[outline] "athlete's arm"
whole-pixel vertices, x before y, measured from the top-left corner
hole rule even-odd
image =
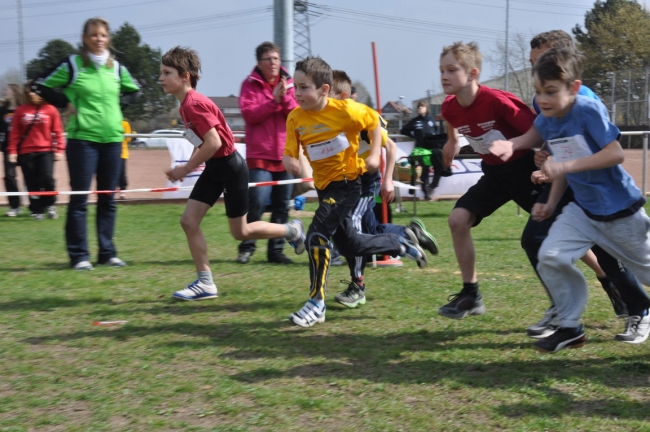
[[[559,177],[564,175],[581,171],[587,171],[608,168],[622,163],[625,159],[624,152],[618,140],[614,140],[599,151],[590,156],[578,159],[562,162],[554,162],[552,156],[548,158],[541,168],[542,172],[552,181]]]
[[[297,177],[301,177],[301,170],[300,161],[294,157],[287,155],[283,155],[283,164],[287,172]]]
[[[382,129],[379,123],[378,126],[370,132],[371,145],[370,146],[370,153],[365,160],[366,166],[369,172],[375,172],[379,169],[381,153],[382,133]]]
[[[216,129],[213,126],[203,137],[203,144],[197,149],[193,153],[189,161],[185,164],[178,165],[172,169],[167,170],[166,174],[169,180],[174,181],[180,180],[186,176],[200,165],[208,160],[219,150],[222,145],[222,142]]]
[[[380,189],[380,193],[384,201],[388,203],[392,202],[394,198],[394,193],[393,176],[395,164],[396,163],[397,147],[393,139],[387,138],[386,143],[386,160],[384,174]]]
[[[509,141],[499,140],[494,141],[490,147],[490,152],[501,159],[505,161],[509,159],[515,151],[530,149],[541,146],[544,141],[542,137],[533,125],[526,133],[518,137],[513,138]]]
[[[445,120],[448,137],[447,141],[444,145],[442,150],[443,156],[443,163],[445,168],[449,168],[453,162],[454,158],[458,155],[460,151],[460,147],[457,130],[448,122]]]

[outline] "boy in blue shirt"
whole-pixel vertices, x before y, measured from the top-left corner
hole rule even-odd
[[[599,282],[609,297],[617,316],[627,318],[625,333],[617,334],[616,339],[623,342],[636,344],[646,340],[650,327],[645,325],[646,320],[650,324],[650,319],[647,315],[647,310],[650,306],[650,299],[631,271],[624,266],[620,261],[610,255],[596,244],[581,260],[596,273]],[[538,34],[531,39],[530,63],[533,67],[540,55],[552,48],[564,48],[575,50],[575,46],[570,35],[562,30],[553,30]],[[522,235],[522,244],[528,244],[527,253],[537,253],[555,218],[539,222],[530,217]],[[528,327],[527,332],[529,336],[537,338],[545,337],[556,331],[559,326],[556,321],[556,311],[551,298],[551,305],[546,311],[544,318],[537,323]],[[585,85],[581,85],[578,94],[600,101],[597,95]],[[536,152],[535,162],[540,167],[549,155],[544,149]],[[549,184],[536,202],[546,202],[550,188]],[[534,97],[533,105],[537,114],[542,113]],[[565,203],[571,200],[571,191],[567,190]],[[556,215],[560,214],[562,204],[556,208]],[[640,332],[639,324],[646,329],[646,333]]]
[[[550,217],[569,184],[576,200],[567,205],[552,226],[539,252],[538,272],[548,288],[556,306],[559,329],[553,334],[534,343],[534,348],[543,352],[556,352],[564,348],[576,348],[584,346],[585,332],[579,321],[587,302],[588,289],[584,274],[573,264],[596,244],[621,261],[646,285],[650,285],[650,221],[643,208],[646,201],[630,176],[620,165],[625,156],[619,142],[620,131],[609,120],[607,111],[603,104],[595,100],[578,94],[581,83],[582,61],[574,50],[554,48],[541,55],[533,68],[537,101],[542,115],[535,120],[534,127],[528,133],[512,140],[514,149],[531,148],[546,142],[552,155],[542,166],[542,174],[553,183],[547,203],[534,204],[532,218],[540,221]],[[639,325],[649,326],[641,317],[637,317]]]

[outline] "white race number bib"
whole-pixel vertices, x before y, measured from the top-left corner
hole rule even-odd
[[[316,161],[326,159],[344,151],[351,146],[344,132],[336,137],[330,140],[324,142],[308,145],[306,147],[310,161]]]
[[[464,135],[464,136],[468,141],[473,149],[480,154],[490,154],[490,148],[493,142],[497,140],[507,140],[504,136],[500,131],[495,129],[491,129],[483,135],[475,138]]]
[[[593,153],[589,147],[583,135],[575,135],[577,136],[555,139],[547,141],[548,147],[553,156],[553,161],[558,162],[564,162],[587,157],[592,155]]]
[[[191,129],[186,129],[183,135],[190,143],[196,147],[199,147],[203,142],[201,138]]]

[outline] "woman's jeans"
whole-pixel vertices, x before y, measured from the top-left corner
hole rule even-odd
[[[81,140],[70,139],[67,144],[66,153],[70,179],[71,191],[90,191],[93,175],[96,175],[97,190],[115,190],[119,179],[121,164],[121,142],[109,143],[99,143]],[[88,195],[71,195],[68,208],[65,232],[67,248],[72,267],[82,261],[90,261],[87,238],[87,205]],[[98,194],[97,199],[96,224],[99,246],[98,263],[103,263],[117,255],[113,242],[113,238],[116,215],[116,207],[113,194]]]
[[[280,224],[284,224],[288,222],[289,202],[293,188],[293,184],[282,185],[259,187],[254,187],[249,189],[247,223],[251,223],[261,220],[263,214],[268,206],[271,213],[270,222]],[[294,178],[292,175],[285,171],[281,172],[272,172],[260,169],[253,169],[249,171],[249,181],[255,183],[260,182],[290,180]],[[277,238],[268,240],[267,258],[272,259],[273,257],[283,253],[283,249],[285,242],[285,238]],[[256,240],[248,240],[240,243],[239,248],[239,252],[249,252],[253,254],[256,248]]]

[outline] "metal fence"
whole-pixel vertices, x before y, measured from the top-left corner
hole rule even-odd
[[[617,125],[633,126],[648,125],[650,116],[650,109],[648,97],[648,82],[650,70],[646,68],[644,69],[636,69],[617,71],[608,73],[609,80],[608,85],[609,89],[608,94],[599,94],[603,101],[607,106],[610,113],[610,119]]]

